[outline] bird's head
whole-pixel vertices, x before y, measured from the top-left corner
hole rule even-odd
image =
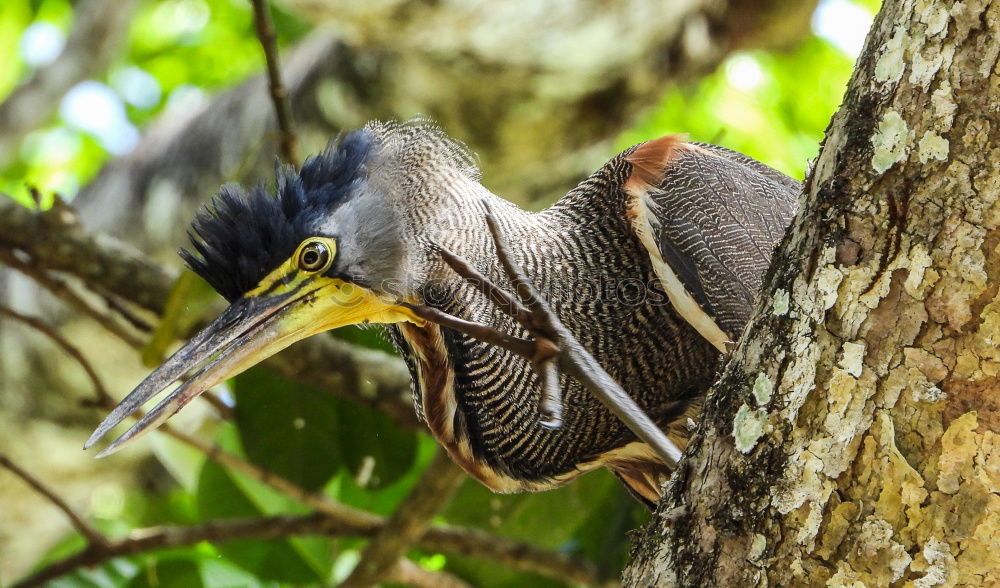
[[[429,241],[423,233],[441,199],[457,185],[478,186],[476,165],[465,149],[432,125],[420,121],[407,123],[372,123],[332,144],[325,152],[306,161],[299,173],[288,167],[278,169],[275,195],[260,185],[249,192],[238,186],[225,186],[191,224],[192,251],[179,252],[188,265],[231,303],[227,309],[157,368],[110,413],[84,446],[91,446],[135,410],[182,378],[188,377],[142,419],[100,454],[104,456],[166,420],[196,396],[218,383],[245,370],[295,342],[323,331],[352,324],[421,322],[403,303],[420,301],[415,298],[432,271]]]

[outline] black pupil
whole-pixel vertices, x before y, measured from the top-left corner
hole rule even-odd
[[[322,258],[321,246],[317,245],[313,245],[303,253],[303,264],[308,268],[312,268],[317,267],[322,264],[321,258]]]

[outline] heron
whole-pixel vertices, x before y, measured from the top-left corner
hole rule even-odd
[[[547,209],[531,213],[489,191],[482,183],[477,161],[469,149],[428,120],[374,121],[336,140],[300,167],[278,166],[274,188],[225,185],[191,222],[191,249],[179,251],[185,263],[230,302],[228,308],[153,371],[105,419],[86,443],[89,448],[143,404],[184,380],[101,454],[107,454],[158,426],[201,393],[304,338],[346,325],[383,325],[410,372],[415,411],[437,441],[466,472],[497,493],[540,491],[556,487],[598,467],[608,467],[642,503],[656,504],[670,465],[574,378],[561,373],[555,380],[561,411],[555,423],[544,407],[544,380],[529,358],[428,319],[420,307],[516,336],[525,336],[525,326],[497,307],[477,286],[456,273],[440,252],[451,251],[487,280],[509,287],[510,277],[501,264],[489,229],[503,234],[510,256],[528,276],[547,307],[660,430],[681,449],[688,443],[705,395],[727,353],[747,323],[773,250],[791,219],[800,183],[757,161],[727,148],[665,136],[625,149]]]

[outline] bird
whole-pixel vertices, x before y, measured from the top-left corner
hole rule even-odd
[[[514,335],[525,336],[526,329],[443,262],[440,250],[452,251],[493,283],[510,288],[485,222],[488,214],[507,242],[510,252],[554,314],[664,433],[683,450],[690,438],[706,392],[750,316],[773,251],[794,213],[801,183],[739,152],[670,135],[626,148],[546,209],[531,213],[489,191],[482,182],[477,159],[465,145],[427,119],[372,122],[335,140],[300,167],[277,166],[273,191],[262,183],[251,189],[225,184],[190,224],[191,249],[180,249],[181,258],[231,305],[148,376],[105,419],[86,443],[88,449],[130,414],[182,378],[187,378],[101,454],[108,454],[159,425],[202,392],[301,339],[346,325],[382,325],[409,369],[414,409],[436,440],[468,474],[498,493],[542,491],[560,486],[589,471],[607,466],[642,504],[655,505],[671,468],[578,382],[564,374],[557,376],[563,404],[560,422],[554,427],[539,408],[543,384],[528,359],[417,315],[416,304]]]

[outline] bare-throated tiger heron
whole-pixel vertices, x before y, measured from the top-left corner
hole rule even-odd
[[[456,253],[492,281],[508,284],[484,220],[488,209],[508,242],[510,253],[562,323],[675,443],[685,446],[689,419],[695,416],[727,348],[744,328],[774,247],[791,218],[799,183],[755,160],[723,148],[665,137],[624,150],[547,210],[529,213],[484,189],[474,160],[464,147],[427,122],[374,122],[348,135],[305,163],[301,170],[279,169],[275,194],[226,185],[192,224],[193,252],[181,251],[183,259],[232,305],[145,379],[102,423],[87,443],[88,448],[141,405],[186,375],[186,380],[104,452],[162,423],[196,395],[305,337],[342,326],[363,323],[384,323],[410,370],[415,410],[458,465],[498,493],[552,489],[602,464],[615,472],[638,498],[655,503],[666,467],[656,454],[573,378],[561,376],[558,386],[564,400],[561,425],[548,427],[539,406],[542,381],[527,358],[415,316],[412,305],[423,305],[512,334],[524,334],[523,328],[441,260],[440,247]]]

